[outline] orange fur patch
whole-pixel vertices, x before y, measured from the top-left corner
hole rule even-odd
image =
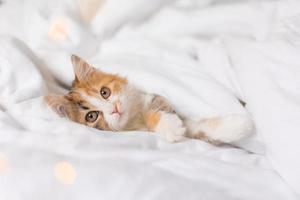
[[[145,121],[146,125],[149,130],[154,131],[161,117],[161,114],[159,112],[149,111],[145,113],[144,116]]]
[[[100,94],[99,93],[102,87],[108,87],[111,91],[111,95],[113,95],[119,93],[122,89],[128,82],[127,79],[117,76],[118,75],[109,74],[96,70],[90,74],[86,80],[87,81],[75,82],[73,86],[73,87],[82,91],[88,95],[92,96],[96,96]]]

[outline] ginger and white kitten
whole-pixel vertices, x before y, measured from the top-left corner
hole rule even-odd
[[[240,139],[250,134],[253,130],[253,124],[251,119],[247,116],[234,114],[223,117],[208,118],[200,121],[195,121],[179,116],[168,100],[159,95],[147,93],[130,84],[126,78],[97,70],[77,56],[73,55],[71,59],[74,68],[75,78],[71,89],[69,93],[65,95],[60,95],[52,94],[45,96],[45,100],[52,109],[62,117],[65,117],[75,122],[89,126],[100,130],[117,131],[145,130],[156,133],[170,142],[175,142],[181,140],[184,136],[201,139],[207,141],[217,143],[229,143]]]

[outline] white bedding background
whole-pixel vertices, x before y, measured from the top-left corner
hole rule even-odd
[[[126,199],[130,200],[153,199],[203,199],[207,200],[226,199],[285,199],[300,199],[300,127],[300,2],[296,0],[205,0],[109,0],[101,2],[96,16],[90,21],[82,20],[80,13],[85,1],[59,0],[55,1],[35,0],[4,0],[0,5],[0,199],[37,199]],[[150,92],[155,92],[167,97],[181,114],[195,118],[236,113],[249,113],[257,126],[253,136],[235,144],[236,147],[226,145],[217,147],[198,140],[187,139],[179,143],[169,144],[152,134],[146,132],[112,133],[91,129],[58,117],[47,108],[40,97],[50,92],[65,93],[64,85],[70,85],[73,75],[70,57],[74,52],[102,70],[123,75],[138,86]],[[237,98],[247,102],[246,110],[239,103]]]

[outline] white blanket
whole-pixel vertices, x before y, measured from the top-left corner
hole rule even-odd
[[[0,199],[129,199],[212,199],[300,199],[299,127],[300,121],[300,20],[300,4],[297,0],[261,1],[242,0],[238,1],[157,0],[150,3],[146,0],[109,0],[100,7],[94,19],[88,23],[80,20],[78,4],[71,1],[10,0],[0,3],[0,115]],[[167,97],[181,114],[195,118],[236,113],[248,113],[253,116],[257,131],[251,137],[237,143],[233,146],[214,146],[198,140],[188,139],[176,144],[169,144],[153,135],[146,132],[114,133],[91,129],[58,117],[42,102],[42,96],[50,92],[66,93],[65,85],[70,85],[73,75],[70,59],[72,53],[79,54],[100,69],[126,76],[129,80],[147,91],[161,94]],[[246,109],[241,106],[237,98],[247,102]]]

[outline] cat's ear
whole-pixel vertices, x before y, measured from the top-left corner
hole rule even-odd
[[[95,70],[92,66],[85,61],[83,59],[76,55],[72,55],[71,58],[72,63],[75,75],[75,81],[80,82],[85,81],[88,76],[91,73]]]
[[[67,99],[63,95],[49,94],[51,95],[46,95],[44,98],[44,100],[51,109],[55,112],[61,117],[69,117],[69,113],[70,114],[68,110],[69,107],[68,104],[69,103]]]

